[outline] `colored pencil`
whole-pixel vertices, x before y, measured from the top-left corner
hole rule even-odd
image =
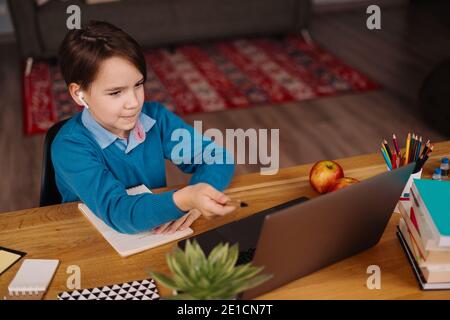
[[[384,151],[385,153],[388,157],[390,159],[385,145],[382,143],[381,142],[381,147]]]
[[[426,154],[426,152],[427,152],[430,145],[430,140],[429,140],[425,143],[424,148],[422,151],[421,156]]]
[[[430,157],[427,155],[425,155],[423,159],[420,167],[419,170],[420,172],[420,168],[421,170],[423,166],[428,159]]]
[[[422,144],[422,137],[420,137],[418,143],[416,150],[415,156],[415,160],[416,162],[419,158],[421,148]]]
[[[396,169],[397,167],[397,155],[395,152],[392,156],[392,165],[393,169]]]
[[[418,161],[417,161],[415,169],[414,167],[414,172],[416,172],[420,171],[423,167],[425,163],[428,159],[429,158],[429,154],[433,151],[434,147],[435,146],[431,145],[430,146],[427,151],[420,156]],[[427,143],[429,142],[428,140]]]
[[[381,150],[381,151],[384,159],[390,171],[391,169],[392,171],[392,166],[388,157],[387,153],[383,147],[379,149]]]
[[[417,134],[416,135],[414,145],[414,153],[412,155],[412,162],[416,161],[415,160],[417,149],[419,141],[419,138]]]
[[[413,173],[416,173],[420,171],[423,167],[428,158],[428,155],[422,155],[416,163],[416,165],[413,171]]]
[[[418,136],[419,135],[415,134],[415,138],[413,148],[413,153],[411,155],[411,162],[414,162],[415,160],[415,156],[418,144]]]
[[[384,142],[384,140],[381,144],[381,145],[383,148],[386,154],[391,161],[392,159],[392,158],[390,154],[390,152],[388,152],[388,147]]]
[[[405,156],[404,165],[408,164],[409,158],[409,153],[410,145],[411,135],[409,132],[406,140],[406,147]]]
[[[383,141],[383,143],[384,145],[390,160],[392,161],[393,157],[393,154],[390,149],[389,145],[386,140],[385,138]]]
[[[400,150],[398,144],[397,139],[395,134],[393,134],[393,142],[395,150],[398,156],[399,153],[400,155]]]
[[[410,144],[409,160],[408,162],[410,163],[414,161],[415,150],[416,144],[416,136],[413,132],[412,137]]]
[[[416,172],[420,171],[421,161],[422,163],[423,157],[424,156],[420,156],[413,170],[413,173],[418,173]]]

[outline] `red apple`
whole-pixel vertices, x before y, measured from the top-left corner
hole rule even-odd
[[[310,183],[314,190],[320,193],[324,193],[328,192],[330,188],[332,188],[337,180],[345,176],[342,167],[337,163],[333,161],[329,160],[324,160],[315,163],[310,172]]]
[[[346,187],[352,184],[358,183],[360,181],[356,179],[349,177],[345,177],[338,179],[328,192],[332,192]]]

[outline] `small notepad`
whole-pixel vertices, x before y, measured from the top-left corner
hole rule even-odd
[[[77,207],[110,244],[123,258],[170,242],[187,236],[193,233],[193,229],[189,228],[177,231],[171,234],[156,234],[151,231],[142,232],[137,234],[124,234],[116,231],[105,223],[99,218],[84,204],[80,203]],[[145,185],[141,185],[127,190],[128,195],[135,195],[143,193],[152,193]]]
[[[20,268],[8,287],[10,298],[28,296],[26,297],[40,299],[47,289],[54,275],[60,260],[27,259],[25,259]]]

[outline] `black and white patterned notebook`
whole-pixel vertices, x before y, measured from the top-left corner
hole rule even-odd
[[[161,297],[153,279],[146,279],[141,281],[136,281],[106,286],[102,287],[78,290],[63,292],[59,293],[57,297],[60,300],[157,300]]]

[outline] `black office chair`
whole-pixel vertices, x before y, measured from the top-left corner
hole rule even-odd
[[[47,131],[44,143],[43,161],[41,179],[40,206],[45,206],[57,204],[61,203],[62,199],[61,195],[58,190],[56,185],[54,167],[51,158],[51,145],[53,141],[60,129],[70,118],[56,123]]]

